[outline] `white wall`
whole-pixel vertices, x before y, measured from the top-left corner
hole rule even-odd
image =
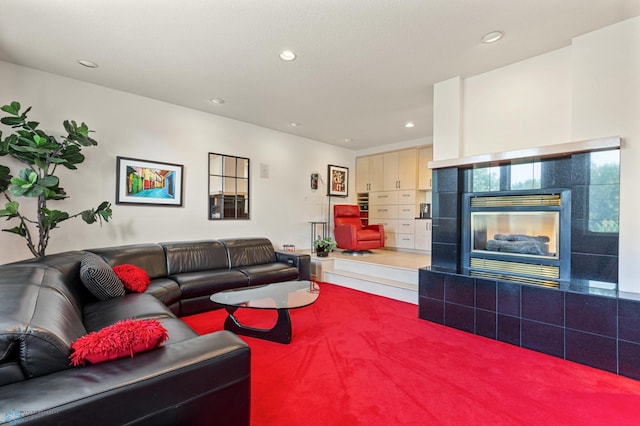
[[[564,48],[486,73],[465,79],[463,85],[463,122],[462,129],[461,157],[514,150],[528,147],[563,143],[571,140],[571,91],[572,85],[571,48]]]
[[[433,160],[439,160],[452,159],[461,157],[462,129],[462,123],[463,83],[461,77],[455,77],[434,85],[434,110],[433,117],[434,121],[433,125],[434,131],[433,142]],[[434,142],[439,141],[438,145]]]
[[[64,222],[60,229],[53,230],[47,253],[77,249],[135,243],[249,236],[269,237],[277,247],[290,243],[299,248],[310,248],[311,231],[308,220],[327,220],[329,204],[326,195],[327,164],[349,167],[352,172],[348,199],[334,198],[332,202],[355,202],[355,156],[353,151],[205,113],[7,63],[0,62],[0,101],[3,105],[15,100],[25,106],[34,106],[29,118],[41,122],[41,128],[53,132],[61,132],[64,119],[84,121],[94,130],[99,146],[82,149],[87,158],[75,172],[60,170],[61,185],[71,198],[49,206],[73,213],[95,206],[105,199],[113,203],[113,220],[104,226],[87,225],[79,218]],[[115,205],[115,178],[116,156],[139,158],[184,165],[184,207]],[[211,221],[207,219],[207,169],[209,152],[248,157],[251,163],[251,221]],[[22,238],[0,231],[0,264],[31,257]],[[318,190],[310,190],[310,173],[319,172],[321,179]],[[260,178],[260,164],[269,166],[269,178]],[[3,220],[0,224],[1,229],[14,224]],[[15,201],[28,204],[28,200],[21,198]],[[9,129],[2,126],[5,138]],[[2,157],[0,163],[5,164],[8,157]],[[15,175],[19,167],[11,167]]]
[[[621,193],[619,287],[621,292],[640,293],[640,245],[640,221],[636,218],[640,207],[635,186],[640,179],[640,170],[637,166],[640,162],[640,108],[640,16],[576,38],[570,46],[483,74],[465,79],[461,115],[463,119],[460,157],[499,152],[609,136],[620,136],[624,139],[621,154]],[[456,101],[454,93],[433,106],[435,111],[448,109]],[[450,143],[434,132],[434,153],[439,152],[438,145]]]

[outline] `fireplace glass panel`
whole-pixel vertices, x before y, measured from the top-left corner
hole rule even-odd
[[[598,233],[609,233],[611,234],[619,232],[619,199],[620,191],[619,187],[620,179],[620,150],[609,151],[593,152],[589,154],[589,176],[588,231]]]
[[[538,211],[536,212],[471,212],[471,246],[474,253],[483,252],[519,256],[538,257],[559,260],[559,211]]]

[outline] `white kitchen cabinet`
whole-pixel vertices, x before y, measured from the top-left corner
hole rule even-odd
[[[370,220],[383,219],[398,219],[398,205],[370,205],[369,212],[369,216]]]
[[[385,247],[394,248],[401,248],[414,249],[414,234],[416,211],[415,203],[416,201],[416,190],[394,190],[392,191],[382,191],[369,193],[369,223],[383,224],[385,231]]]
[[[379,224],[384,226],[385,237],[388,234],[395,234],[397,230],[398,226],[398,220],[396,219],[381,218],[377,217],[379,218],[370,219],[370,224]]]
[[[432,219],[415,219],[415,229],[414,233],[415,239],[414,238],[415,249],[422,250],[431,251],[432,233]]]
[[[415,232],[415,219],[398,219],[398,233],[405,234],[409,234],[413,236]]]
[[[398,248],[410,249],[414,249],[415,244],[414,239],[414,235],[412,234],[396,234],[395,237],[395,247]]]
[[[413,148],[412,149],[390,152],[383,154],[384,158],[384,177],[383,186],[384,190],[412,189],[416,189],[417,183],[417,149]]]
[[[379,191],[383,190],[384,169],[383,162],[385,157],[381,154],[374,155],[359,157],[356,158],[356,192],[361,193],[373,191]]]
[[[406,189],[415,190],[417,187],[417,167],[418,155],[417,150],[414,148],[412,149],[403,150],[398,152],[398,162],[399,166],[398,173],[398,189],[403,190],[408,190]]]
[[[369,197],[369,204],[374,206],[381,205],[397,205],[399,198],[399,191],[376,191],[374,192],[370,192]]]
[[[358,193],[366,193],[368,197],[368,208],[369,224],[382,224],[385,228],[385,246],[391,248],[399,248],[421,250],[430,250],[430,236],[427,244],[426,236],[421,234],[419,228],[425,222],[415,220],[419,216],[418,203],[425,201],[425,193],[420,191],[430,190],[431,184],[431,172],[427,167],[427,163],[432,159],[432,149],[428,148],[412,148],[361,157],[356,158],[356,187]],[[424,178],[426,171],[428,177]]]

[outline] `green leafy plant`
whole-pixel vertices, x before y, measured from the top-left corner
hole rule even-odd
[[[319,238],[315,240],[313,244],[315,249],[319,251],[331,252],[332,251],[337,247],[337,243],[336,242],[333,238],[329,237],[323,238],[317,237]]]
[[[35,257],[44,256],[49,241],[50,231],[56,228],[60,222],[79,216],[88,224],[103,221],[108,222],[112,215],[111,204],[105,201],[97,207],[74,214],[47,208],[48,200],[62,200],[68,197],[55,174],[57,167],[61,166],[71,170],[77,170],[76,166],[84,161],[85,157],[81,152],[82,147],[96,146],[97,142],[88,135],[92,132],[85,123],[79,125],[74,121],[64,121],[63,125],[67,135],[57,140],[55,136],[50,135],[38,129],[39,123],[28,119],[29,107],[22,112],[20,103],[14,101],[0,109],[9,115],[0,118],[0,122],[15,130],[3,140],[0,130],[0,156],[9,156],[28,166],[19,171],[17,176],[13,176],[8,166],[0,164],[0,191],[5,197],[7,201],[4,208],[0,210],[0,217],[5,217],[7,221],[15,219],[19,222],[16,226],[2,230],[25,238],[28,248]],[[36,199],[36,218],[30,218],[21,212],[19,203],[13,198],[28,197]],[[33,226],[38,230],[37,237]]]

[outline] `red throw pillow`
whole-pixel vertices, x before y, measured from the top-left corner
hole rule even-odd
[[[88,362],[93,364],[128,356],[133,357],[134,353],[146,351],[160,346],[168,337],[167,331],[158,320],[152,319],[143,320],[127,319],[81,337],[71,344],[72,352],[70,356],[71,364],[75,366]]]
[[[145,291],[150,282],[149,276],[142,268],[129,264],[120,265],[112,267],[116,275],[122,282],[127,289],[131,291],[141,293]]]

